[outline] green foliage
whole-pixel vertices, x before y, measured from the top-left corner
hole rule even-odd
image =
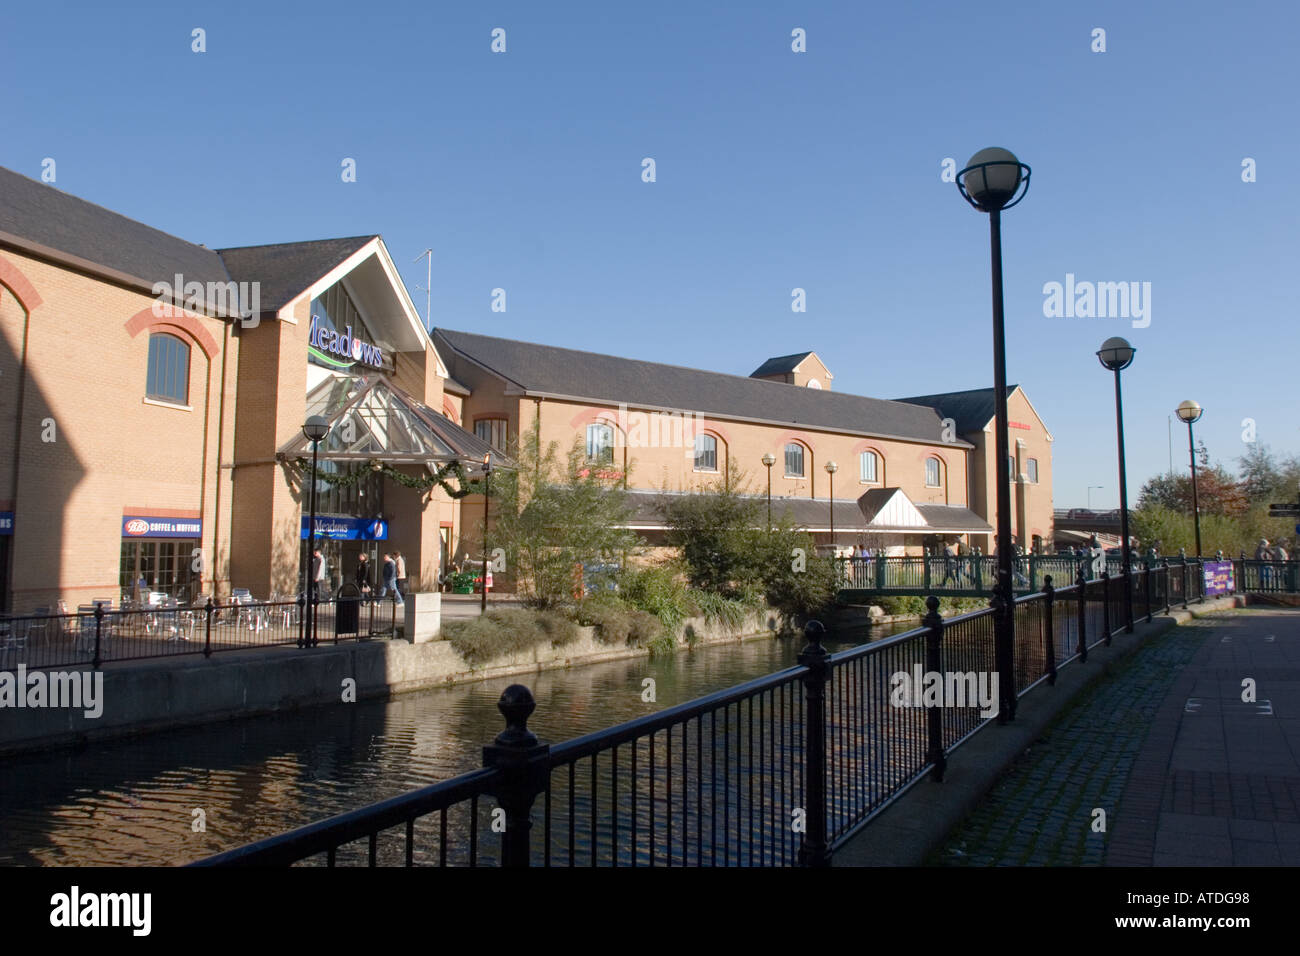
[[[762,604],[756,595],[748,593],[732,597],[710,591],[698,590],[691,593],[691,598],[706,621],[722,625],[733,630],[740,628],[751,613],[761,610]]]
[[[623,569],[617,578],[619,596],[629,605],[654,615],[668,635],[675,638],[686,618],[695,614],[698,610],[681,578],[681,565],[676,561],[647,567]]]
[[[518,469],[493,482],[494,495],[498,500],[498,513],[491,530],[489,545],[505,549],[507,566],[513,570],[519,595],[530,605],[547,609],[574,603],[575,568],[583,564],[621,561],[638,547],[638,537],[626,527],[633,510],[621,481],[623,476],[588,466],[581,438],[576,439],[565,461],[560,462],[556,442],[542,450],[535,432],[529,431],[513,447]]]
[[[493,609],[476,618],[444,622],[441,634],[472,667],[480,667],[491,661],[509,654],[527,650],[544,643],[560,646],[572,642],[578,635],[576,622],[564,615],[558,613],[517,608]]]
[[[630,605],[612,593],[603,593],[585,599],[577,610],[578,621],[585,626],[594,626],[596,639],[605,644],[620,645],[646,646],[663,632],[663,626],[654,615]]]
[[[677,640],[671,633],[664,632],[647,643],[651,658],[670,657],[677,652]]]
[[[1252,558],[1259,540],[1264,537],[1273,544],[1294,539],[1294,523],[1288,519],[1268,518],[1266,504],[1256,502],[1245,514],[1235,517],[1203,513],[1201,517],[1202,550],[1209,556],[1221,549],[1226,557],[1238,557],[1243,550]],[[1162,506],[1148,506],[1132,511],[1131,532],[1137,539],[1139,551],[1143,554],[1154,541],[1161,541],[1161,555],[1177,555],[1181,547],[1189,556],[1195,553],[1195,532],[1192,514],[1178,512]]]

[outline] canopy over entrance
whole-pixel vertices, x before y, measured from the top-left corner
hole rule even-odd
[[[488,455],[493,467],[510,467],[513,463],[484,440],[467,431],[394,385],[385,374],[377,372],[358,376],[331,376],[307,394],[306,417],[321,415],[329,421],[330,431],[318,448],[321,460],[347,462],[376,461],[391,464],[423,464],[433,466],[453,461],[481,466]],[[311,457],[311,442],[301,432],[279,449],[277,458],[288,459]]]

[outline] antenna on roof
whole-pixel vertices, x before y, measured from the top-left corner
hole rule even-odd
[[[426,310],[425,323],[426,331],[431,334],[431,285],[432,251],[430,247],[412,261],[418,262],[420,258],[428,258],[428,269],[426,285],[423,290],[426,291]],[[419,291],[418,285],[416,290]]]

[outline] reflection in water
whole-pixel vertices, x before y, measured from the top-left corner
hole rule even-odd
[[[0,865],[180,864],[481,767],[481,750],[504,726],[495,704],[505,684],[518,681],[531,687],[539,705],[529,725],[542,739],[556,743],[719,690],[792,665],[803,640],[790,638],[710,646],[666,660],[631,659],[402,695],[392,699],[311,708],[304,711],[237,720],[96,744],[85,751],[27,755],[0,760]],[[835,651],[890,632],[842,629],[828,645]],[[655,678],[657,702],[642,702],[642,679]]]

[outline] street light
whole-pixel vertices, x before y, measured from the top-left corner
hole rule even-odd
[[[1096,354],[1104,367],[1114,372],[1116,405],[1121,529],[1121,564],[1124,581],[1125,632],[1133,633],[1133,623],[1129,526],[1126,483],[1125,448],[1124,444],[1121,383],[1120,372],[1132,363],[1136,350],[1122,337],[1111,337],[1104,342],[1101,348]]]
[[[487,603],[489,556],[488,549],[488,507],[490,492],[491,462],[490,453],[485,453],[483,461],[485,480],[483,522],[483,564],[481,598],[481,614],[485,614]]]
[[[308,611],[306,615],[306,633],[300,641],[300,646],[316,646],[316,612],[317,588],[314,571],[317,494],[317,473],[319,444],[329,433],[329,421],[323,416],[315,415],[308,418],[302,428],[303,434],[312,444],[312,465],[309,512],[309,528],[307,570],[308,585],[305,590],[308,597]]]
[[[834,504],[833,477],[838,468],[837,462],[831,460],[826,462],[824,467],[829,477],[830,511],[830,518],[829,522],[830,534],[830,542],[833,559],[836,555],[834,528]]]
[[[1189,437],[1189,457],[1191,470],[1196,553],[1198,557],[1202,554],[1202,550],[1199,519],[1199,513],[1193,431],[1192,425],[1202,417],[1203,409],[1199,404],[1191,400],[1186,400],[1177,407],[1176,413],[1180,419],[1187,424]]]
[[[1091,511],[1091,503],[1090,492],[1095,489],[1100,490],[1104,489],[1104,486],[1087,486],[1087,506],[1089,511]]]
[[[1003,723],[1015,717],[1016,697],[1014,686],[1014,598],[1012,590],[1012,562],[1009,448],[1000,221],[1001,211],[1018,204],[1027,192],[1031,170],[1009,151],[1001,148],[987,148],[976,153],[957,177],[957,186],[962,197],[974,208],[989,215],[991,256],[994,370],[996,481],[998,579],[994,591],[996,657],[998,662],[1000,695],[998,722]]]
[[[771,470],[776,461],[776,456],[770,452],[763,455],[761,459],[767,470],[767,505],[769,533],[772,529],[771,500]]]

